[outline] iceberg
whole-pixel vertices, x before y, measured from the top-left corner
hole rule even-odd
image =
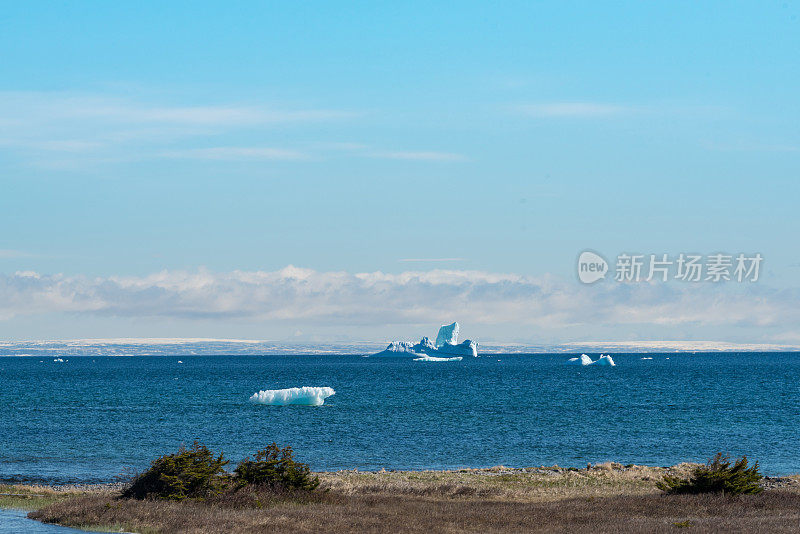
[[[422,358],[426,356],[438,358],[450,358],[450,362],[455,357],[471,356],[477,358],[477,342],[468,339],[458,344],[459,323],[455,322],[448,325],[441,325],[437,335],[436,342],[431,341],[427,336],[422,338],[419,343],[396,341],[389,344],[386,349],[371,356],[412,356],[416,358]],[[439,360],[423,360],[427,361],[441,361]]]
[[[456,345],[459,331],[459,324],[455,322],[449,325],[442,325],[438,332],[435,344],[437,348],[444,346],[446,344]]]
[[[257,404],[274,405],[284,406],[285,405],[301,405],[318,406],[323,405],[326,398],[335,394],[334,388],[326,387],[313,387],[306,386],[292,388],[273,390],[263,390],[253,394],[250,398],[250,402]]]
[[[580,358],[575,357],[570,359],[565,363],[572,365],[580,365],[585,366],[589,365],[610,366],[617,366],[613,360],[610,355],[603,355],[601,354],[597,361],[593,361],[587,354],[582,354]]]
[[[414,344],[410,342],[391,342],[385,350],[373,355],[375,356],[396,355],[406,355],[418,357],[426,356],[421,347],[428,338],[424,338],[419,344]]]
[[[574,357],[576,358],[570,358],[567,362],[567,364],[580,365],[586,366],[587,365],[591,365],[595,363],[587,354],[582,354],[580,358]]]
[[[615,362],[613,360],[610,355],[605,355],[605,356],[601,354],[600,358],[596,361],[594,363],[595,365],[604,366],[616,366]]]
[[[460,361],[463,359],[461,356],[453,357],[439,357],[424,355],[414,359],[413,361],[438,362]]]

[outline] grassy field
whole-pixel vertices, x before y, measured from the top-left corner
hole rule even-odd
[[[48,486],[30,485],[14,485],[0,484],[0,508],[9,508],[25,510],[35,510],[66,499],[86,494],[86,490],[70,489],[56,489]]]
[[[542,468],[510,469],[501,467],[475,470],[400,472],[369,472],[347,471],[320,474],[321,490],[310,494],[286,495],[248,488],[200,502],[135,501],[119,499],[119,489],[64,492],[32,488],[23,491],[40,492],[42,501],[26,501],[39,509],[30,516],[40,520],[78,527],[143,533],[302,532],[405,532],[430,534],[434,532],[752,532],[795,532],[800,530],[800,477],[767,480],[768,490],[758,495],[734,497],[715,495],[685,496],[665,496],[653,486],[665,473],[686,474],[691,466],[684,464],[669,469],[613,464],[603,464],[583,469]],[[6,487],[7,493],[23,493],[19,486]]]

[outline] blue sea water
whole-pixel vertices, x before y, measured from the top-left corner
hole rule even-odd
[[[297,457],[317,470],[357,469],[366,470],[552,465],[583,467],[588,462],[612,461],[665,466],[684,461],[704,461],[719,450],[760,460],[764,472],[774,475],[800,472],[800,353],[670,354],[614,354],[617,367],[576,367],[563,364],[571,355],[494,355],[444,363],[415,362],[408,358],[365,358],[358,356],[239,356],[70,357],[62,364],[40,357],[0,357],[0,480],[58,483],[110,481],[147,467],[152,459],[198,439],[236,462],[273,441],[294,447]],[[258,390],[305,386],[332,386],[337,392],[320,407],[253,405],[247,399]]]
[[[28,512],[23,510],[7,509],[0,509],[0,534],[18,534],[22,533],[29,534],[77,534],[89,531],[80,530],[51,524],[41,523],[37,521],[27,518]]]

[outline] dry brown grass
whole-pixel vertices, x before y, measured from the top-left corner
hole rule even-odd
[[[52,504],[33,514],[36,519],[74,526],[97,526],[143,533],[304,532],[324,533],[329,532],[401,532],[429,534],[433,532],[674,532],[678,531],[713,532],[765,531],[774,532],[797,532],[800,528],[800,492],[796,485],[735,498],[715,495],[685,496],[663,496],[654,487],[654,481],[667,471],[659,468],[629,467],[610,464],[581,470],[551,468],[515,469],[496,468],[485,470],[362,473],[353,471],[321,474],[325,491],[291,495],[248,488],[204,502],[126,501],[107,493],[82,496]],[[681,473],[688,466],[678,466],[670,472]]]
[[[619,494],[634,495],[659,493],[653,484],[665,474],[686,475],[694,464],[682,464],[669,468],[638,466],[624,466],[610,462],[579,470],[555,467],[514,469],[501,466],[485,469],[467,469],[456,471],[427,471],[371,472],[345,471],[319,474],[323,487],[348,495],[371,494],[384,494],[430,496],[478,496],[492,500],[507,500],[532,501],[557,500],[573,497],[600,497]]]

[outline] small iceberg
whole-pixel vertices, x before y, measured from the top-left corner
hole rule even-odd
[[[587,355],[583,353],[580,358],[575,357],[570,359],[565,363],[573,365],[581,365],[585,366],[587,365],[591,365],[595,362]]]
[[[428,336],[422,338],[420,342],[415,344],[411,342],[397,341],[390,343],[387,348],[372,356],[412,356],[417,359],[426,356],[438,358],[444,358],[450,361],[455,361],[454,357],[472,356],[477,358],[477,342],[468,339],[458,344],[459,324],[455,322],[448,325],[441,325],[434,343]],[[440,360],[428,360],[432,361],[442,361]]]
[[[600,358],[596,361],[594,363],[595,365],[606,366],[616,366],[615,362],[613,360],[610,355],[605,355],[605,356],[601,354]]]
[[[289,405],[296,405],[319,406],[323,405],[326,398],[335,394],[334,389],[327,387],[313,387],[305,386],[292,388],[273,390],[263,390],[253,394],[249,400],[255,404],[276,405],[280,406]]]
[[[57,362],[62,363],[64,362],[64,359],[60,358],[57,358],[53,360],[53,362]]]
[[[580,358],[575,357],[568,360],[565,364],[574,365],[580,365],[585,366],[589,365],[610,366],[617,366],[610,355],[603,355],[601,354],[597,361],[593,361],[587,354],[582,354]]]
[[[457,357],[438,357],[425,355],[421,355],[420,357],[414,359],[413,361],[438,362],[461,361],[463,358],[459,356]]]
[[[650,357],[642,357],[641,360],[651,360],[654,358]]]

